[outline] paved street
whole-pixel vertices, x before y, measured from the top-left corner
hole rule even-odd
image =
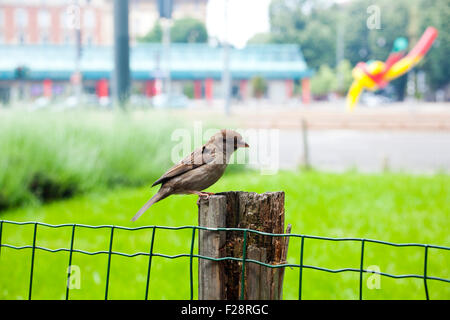
[[[311,130],[308,135],[310,162],[314,167],[326,170],[340,171],[355,167],[359,170],[373,172],[382,170],[386,166],[395,171],[403,170],[407,171],[431,173],[441,170],[450,171],[450,132],[394,131],[366,131],[344,130]],[[280,141],[280,168],[294,168],[301,163],[303,155],[302,135],[300,130],[279,130]]]
[[[405,171],[425,173],[432,173],[443,170],[450,173],[450,103],[398,103],[375,108],[360,107],[351,113],[346,111],[342,101],[335,103],[321,103],[300,107],[282,107],[251,105],[234,107],[230,120],[230,127],[268,131],[273,130],[278,132],[279,149],[278,156],[280,168],[296,168],[302,163],[303,149],[301,125],[302,121],[307,122],[308,132],[309,156],[311,166],[324,170],[340,171],[352,168],[367,172],[376,172],[387,168],[393,171]],[[223,127],[228,126],[221,109],[206,109],[195,111],[188,116],[196,121],[212,117],[217,121],[223,120]],[[264,143],[264,139],[259,139],[258,144]]]

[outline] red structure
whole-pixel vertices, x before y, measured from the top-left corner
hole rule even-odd
[[[153,78],[152,80],[147,80],[145,83],[145,95],[148,97],[152,97],[156,95],[156,82]]]
[[[213,98],[213,79],[209,78],[205,79],[205,97],[208,102],[210,102]]]
[[[201,99],[202,97],[202,81],[200,80],[195,80],[194,83],[194,99]]]
[[[247,90],[248,86],[248,80],[246,79],[242,79],[240,82],[240,86],[239,91],[240,89],[241,98],[242,100],[246,100],[248,98],[248,94]]]
[[[104,97],[108,97],[109,93],[108,80],[106,79],[101,79],[97,81],[96,86],[96,91],[97,97],[101,98]]]
[[[293,79],[286,79],[286,97],[288,98],[292,98],[294,90],[294,83]]]
[[[53,84],[52,80],[48,79],[45,79],[43,82],[43,93],[44,97],[49,98],[53,97],[52,96],[52,84]]]
[[[305,104],[309,104],[310,102],[311,97],[310,92],[310,79],[308,78],[303,78],[301,83],[302,89],[302,102]]]

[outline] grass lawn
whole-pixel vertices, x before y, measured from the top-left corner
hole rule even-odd
[[[449,246],[450,180],[449,175],[417,176],[402,174],[363,174],[355,172],[340,174],[309,172],[281,172],[276,175],[263,176],[253,170],[242,173],[227,174],[208,191],[242,190],[259,192],[285,190],[286,194],[286,222],[293,225],[292,233],[334,237],[358,237],[404,243],[411,242]],[[97,191],[68,200],[54,202],[40,206],[32,206],[1,212],[0,219],[18,221],[38,221],[52,224],[73,223],[94,225],[111,224],[125,226],[161,225],[170,226],[197,225],[196,196],[173,196],[155,205],[135,223],[129,222],[132,216],[156,190],[146,187]],[[168,259],[154,256],[152,263],[149,299],[189,299],[189,258]],[[126,257],[113,255],[111,259],[109,299],[143,299],[145,295],[148,256]],[[328,273],[309,269],[303,269],[302,299],[357,299],[359,291],[359,272]],[[36,250],[34,264],[33,299],[63,299],[65,295],[66,276],[69,254],[65,252],[52,253]],[[413,247],[398,248],[377,244],[365,243],[364,268],[375,265],[382,272],[397,274],[424,274],[424,249]],[[27,299],[32,249],[16,250],[2,247],[0,259],[0,299]],[[306,239],[304,250],[304,264],[328,268],[359,268],[361,243],[357,242],[336,242]],[[104,299],[108,254],[88,255],[74,252],[72,264],[80,267],[80,289],[70,289],[70,299]],[[425,299],[424,281],[420,279],[393,279],[381,276],[379,289],[370,289],[366,284],[371,275],[365,274],[363,280],[363,299]],[[191,230],[170,231],[156,230],[154,252],[172,255],[190,252]],[[127,253],[148,252],[152,229],[135,231],[115,230],[113,250]],[[91,251],[101,250],[108,251],[110,229],[80,229],[76,231],[74,248]],[[54,229],[39,226],[36,245],[55,249],[70,246],[71,227]],[[21,226],[4,224],[1,242],[17,246],[32,245],[33,225]],[[429,249],[428,275],[450,279],[450,251]],[[284,299],[298,299],[299,270],[287,268],[285,278]],[[430,299],[450,299],[450,283],[428,280]],[[299,263],[300,239],[291,237],[288,258],[289,263]],[[196,288],[196,260],[194,259],[194,288]]]

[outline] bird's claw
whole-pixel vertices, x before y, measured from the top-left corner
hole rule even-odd
[[[209,200],[210,196],[213,195],[214,195],[214,193],[208,192],[200,192],[202,193],[198,193],[198,197],[199,196],[197,201],[197,205],[201,204],[200,203],[201,198],[206,199],[204,200]]]
[[[201,199],[204,198],[206,200],[210,199],[209,198],[209,195],[206,195],[202,194],[201,196],[200,194],[197,200],[197,204],[199,207]]]
[[[208,192],[202,192],[202,195],[200,195],[205,197],[205,199],[210,199],[208,198],[212,195],[214,195],[214,193]]]

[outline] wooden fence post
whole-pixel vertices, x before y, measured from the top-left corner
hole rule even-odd
[[[259,194],[252,192],[226,192],[211,196],[207,199],[201,199],[199,203],[199,225],[214,228],[226,227],[231,228],[243,228],[278,234],[284,233],[284,192],[270,192]],[[216,261],[199,258],[199,291],[198,296],[199,300],[213,299],[232,300],[239,299],[241,295],[242,262],[230,260]],[[254,263],[246,261],[245,266],[244,299],[268,299],[277,300],[282,298],[282,290],[284,274],[284,268],[271,268]],[[244,231],[221,231],[199,230],[199,255],[216,258],[225,257],[243,258]],[[251,259],[274,265],[286,263],[288,241],[289,237],[280,237],[263,235],[247,232],[246,260]],[[290,233],[290,224],[285,233]]]
[[[221,278],[219,264],[213,261],[199,258],[198,265],[199,290],[198,295],[199,300],[221,300],[225,298],[222,296],[223,290],[223,284],[220,280]],[[224,196],[211,196],[208,201],[202,200],[199,205],[199,226],[209,227],[214,228],[225,227],[226,205]],[[219,258],[219,252],[225,243],[225,233],[213,231],[199,230],[199,254],[215,258]]]

